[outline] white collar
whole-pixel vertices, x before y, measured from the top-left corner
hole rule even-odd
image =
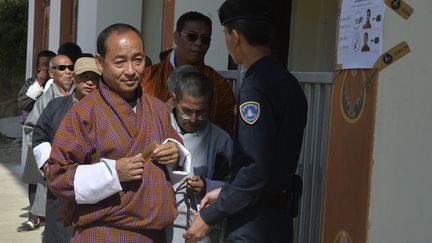
[[[170,62],[174,69],[176,68],[175,61],[175,57],[176,49],[173,49],[170,56]]]

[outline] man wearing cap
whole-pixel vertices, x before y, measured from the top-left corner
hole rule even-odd
[[[33,150],[36,160],[39,169],[43,171],[51,151],[51,144],[55,134],[64,116],[71,107],[91,92],[97,88],[100,78],[101,73],[96,66],[95,59],[91,57],[81,57],[76,62],[74,66],[75,71],[74,78],[76,86],[74,93],[72,95],[56,98],[51,101],[44,110],[38,120],[33,133]],[[64,203],[62,198],[57,198],[48,188],[47,195],[46,209],[45,230],[43,237],[43,242],[69,242],[72,236],[73,228],[65,226],[58,212],[60,206]]]
[[[236,63],[243,64],[247,72],[240,88],[238,117],[236,119],[237,128],[234,143],[234,152],[231,168],[232,177],[230,183],[208,193],[201,201],[201,211],[195,217],[190,229],[183,234],[187,242],[197,242],[208,232],[209,228],[226,217],[225,242],[292,242],[292,217],[296,198],[295,173],[302,144],[303,134],[307,116],[307,102],[303,92],[296,79],[286,69],[271,52],[270,45],[272,22],[270,7],[263,1],[237,0],[226,0],[219,9],[219,17],[224,28],[226,43],[229,52]]]

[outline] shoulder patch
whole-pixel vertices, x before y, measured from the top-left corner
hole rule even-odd
[[[258,119],[260,115],[260,105],[258,102],[252,101],[249,101],[242,103],[239,108],[242,119],[247,123],[251,125],[253,125]]]

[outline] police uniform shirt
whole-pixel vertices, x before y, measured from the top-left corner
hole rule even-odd
[[[234,141],[234,153],[231,170],[232,174],[232,181],[223,187],[216,202],[200,211],[201,218],[209,225],[213,225],[227,216],[232,216],[260,200],[260,196],[266,192],[280,192],[284,190],[291,190],[292,178],[297,166],[300,151],[302,146],[303,132],[306,123],[307,111],[307,102],[303,92],[296,79],[285,67],[281,65],[276,56],[271,55],[262,58],[252,65],[248,70],[240,88],[238,114],[236,120],[236,131]]]

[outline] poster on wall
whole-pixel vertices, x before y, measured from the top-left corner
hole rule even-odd
[[[342,65],[342,69],[372,68],[377,58],[381,55],[383,31],[383,24],[385,7],[385,3],[381,0],[343,0],[342,2],[339,20],[339,37],[337,55],[337,63]]]

